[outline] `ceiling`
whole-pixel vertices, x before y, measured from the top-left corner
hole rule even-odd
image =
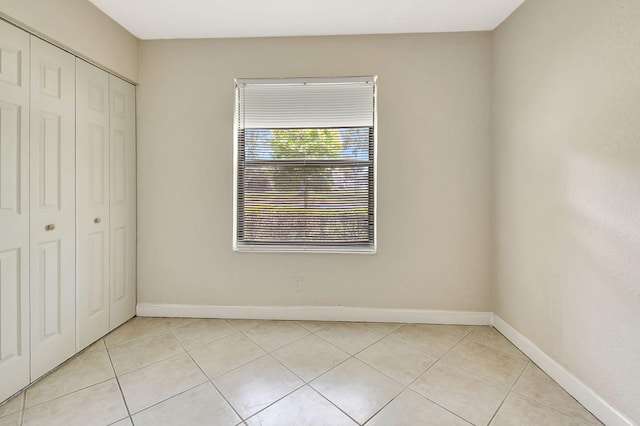
[[[492,30],[509,16],[525,0],[88,0],[137,37],[144,39],[207,38],[263,37],[283,36],[409,33],[476,31]]]

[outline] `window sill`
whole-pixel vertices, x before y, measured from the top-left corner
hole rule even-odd
[[[377,250],[376,247],[333,247],[329,246],[325,247],[311,246],[272,246],[250,245],[242,245],[240,246],[234,245],[233,250],[235,252],[275,253],[289,253],[340,254],[358,254],[371,255],[376,254]]]

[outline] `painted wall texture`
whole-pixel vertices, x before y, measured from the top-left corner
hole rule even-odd
[[[350,306],[491,311],[490,268],[490,35],[486,33],[417,35],[164,41],[142,41],[138,94],[139,302],[218,305]],[[372,255],[233,253],[232,249],[232,203],[234,78],[273,77],[353,76],[378,74],[378,254]],[[292,291],[292,276],[303,276],[304,291]]]
[[[65,48],[86,58],[108,70],[133,82],[137,82],[138,74],[138,39],[86,0],[0,0],[0,15],[52,41],[57,45]]]
[[[493,89],[495,272],[496,311],[501,317],[545,351],[615,407],[640,422],[640,236],[640,3],[636,0],[528,0],[493,33]]]

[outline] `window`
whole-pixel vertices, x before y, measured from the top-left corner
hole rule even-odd
[[[320,79],[236,79],[236,94],[234,164],[234,250],[360,252],[375,252],[375,222],[376,180],[375,77]]]

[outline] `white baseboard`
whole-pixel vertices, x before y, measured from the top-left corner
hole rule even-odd
[[[379,322],[416,323],[470,325],[491,325],[492,312],[454,311],[374,308],[334,306],[220,306],[198,305],[155,304],[139,303],[136,310],[138,316],[149,317],[182,317],[205,318],[246,319],[297,320],[336,321]]]
[[[537,346],[496,314],[493,314],[492,325],[517,347],[579,402],[605,424],[609,426],[632,426],[636,424],[629,419],[610,405],[586,385],[543,351]]]

